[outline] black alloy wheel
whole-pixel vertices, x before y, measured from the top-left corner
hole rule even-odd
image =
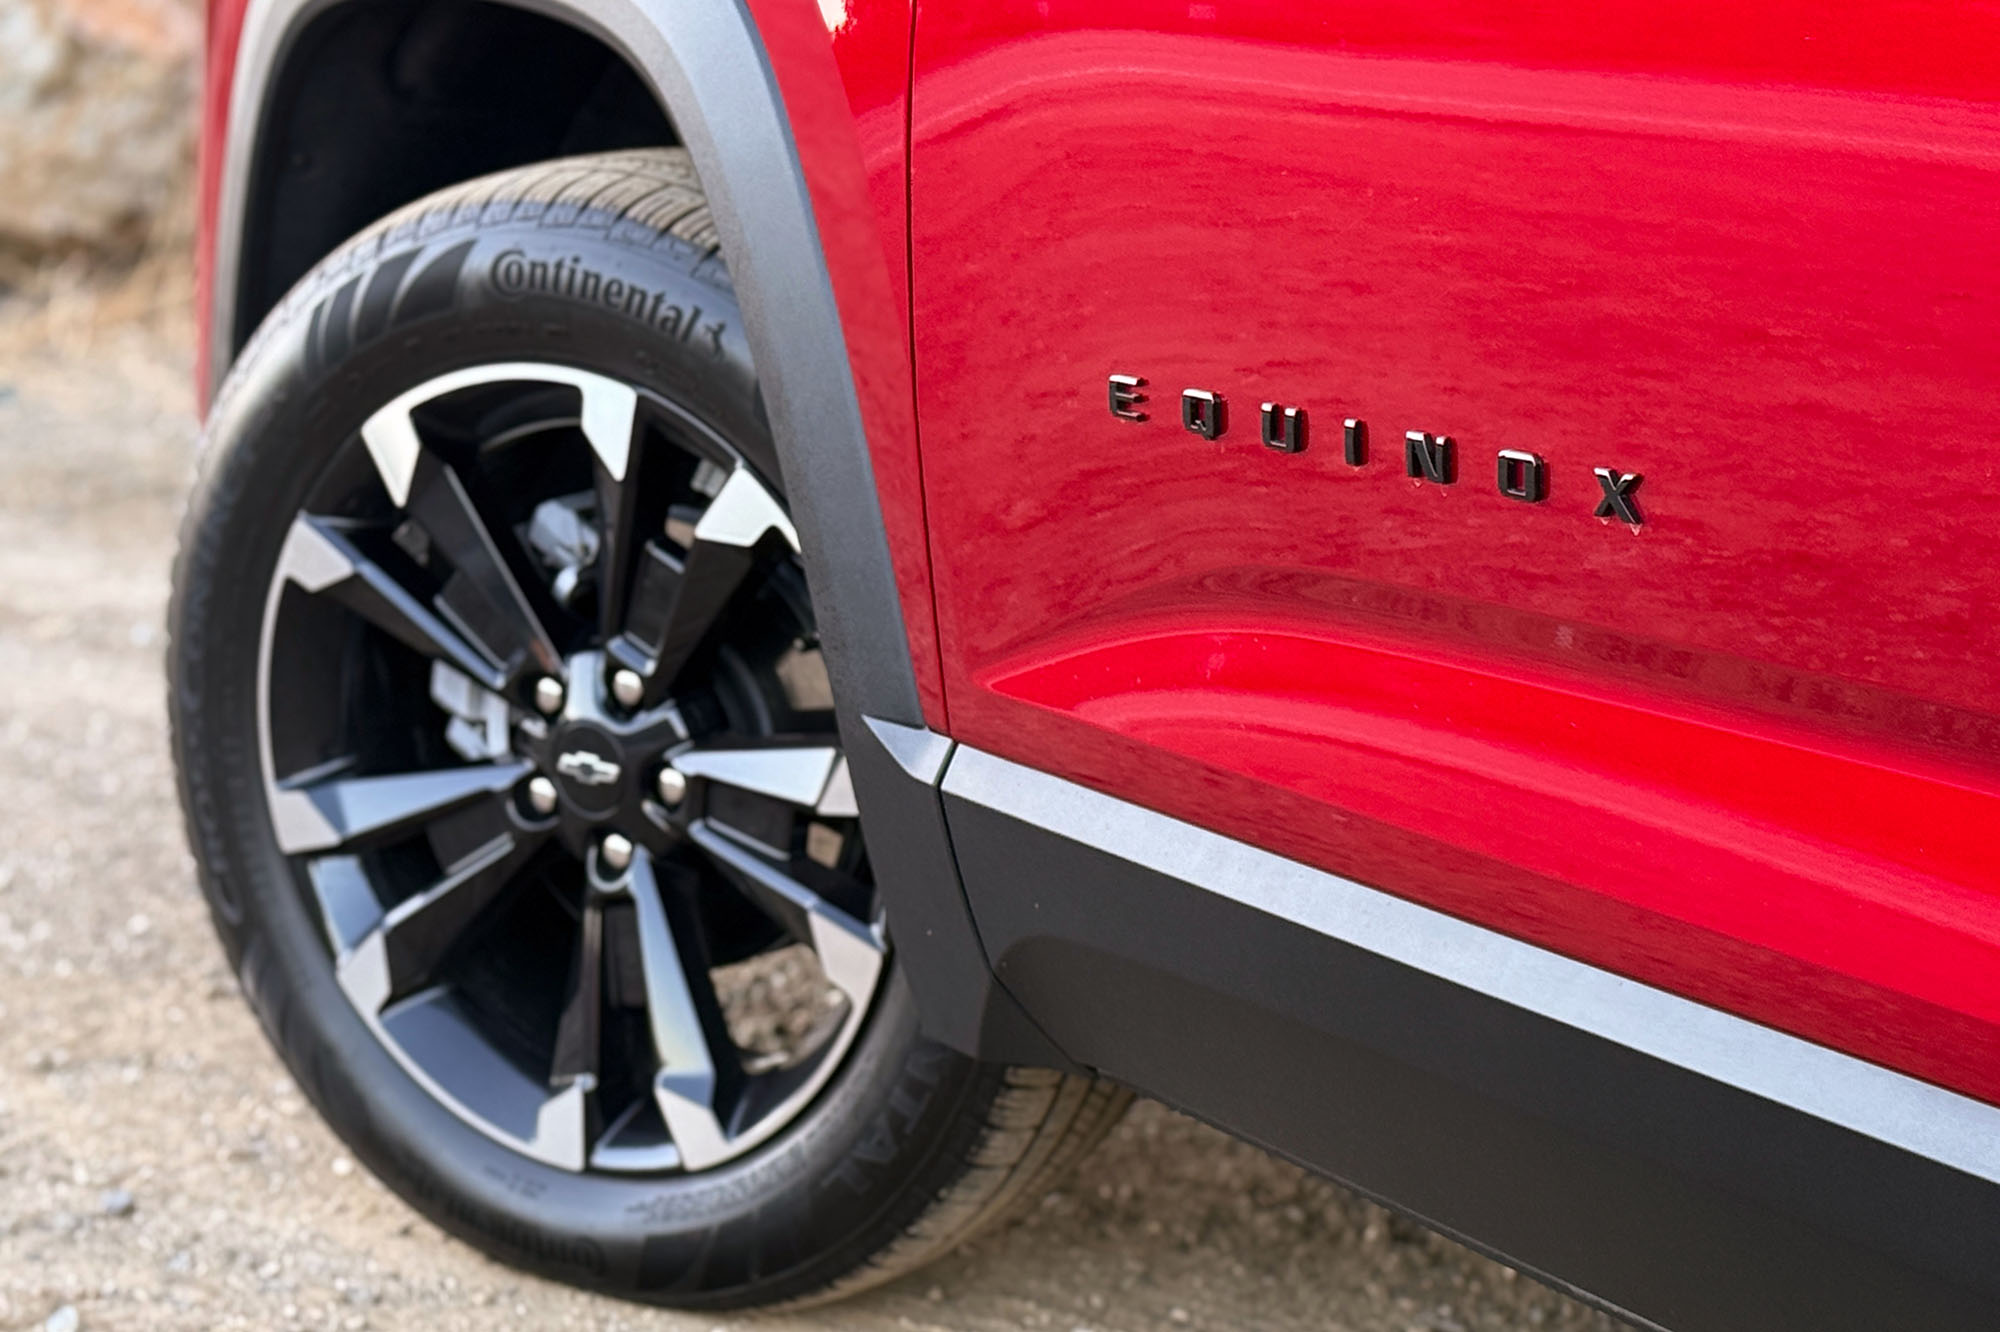
[[[749,1150],[782,1128],[830,1075],[867,1015],[886,955],[789,519],[773,494],[725,441],[668,401],[592,371],[515,361],[457,369],[401,394],[362,423],[358,442],[372,469],[335,462],[290,524],[269,590],[259,664],[262,773],[278,848],[301,863],[332,941],[341,990],[414,1079],[481,1131],[550,1166],[628,1171],[708,1168]],[[809,950],[814,1017],[790,1047],[737,1039],[718,977],[782,944]],[[323,646],[343,639],[344,679],[327,681]],[[433,725],[382,726],[427,699]]]

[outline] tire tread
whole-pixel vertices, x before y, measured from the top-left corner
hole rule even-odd
[[[961,1161],[962,1171],[898,1237],[856,1268],[819,1291],[785,1302],[780,1308],[804,1308],[844,1298],[887,1283],[928,1264],[1006,1219],[1054,1185],[1117,1124],[1132,1100],[1132,1092],[1108,1080],[1035,1067],[1009,1067],[1002,1072],[1002,1089],[986,1108],[982,1130]]]

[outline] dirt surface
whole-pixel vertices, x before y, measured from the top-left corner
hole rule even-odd
[[[907,1281],[833,1309],[781,1319],[682,1317],[583,1295],[510,1272],[438,1232],[360,1170],[311,1112],[262,1038],[221,961],[195,890],[171,787],[160,676],[163,603],[173,529],[196,443],[187,394],[190,356],[171,319],[125,327],[85,304],[0,315],[0,812],[0,1328],[154,1329],[269,1328],[918,1329],[1350,1329],[1389,1332],[1613,1326],[1550,1291],[1402,1222],[1337,1188],[1153,1105],[1141,1105],[1073,1180],[1016,1223]]]
[[[196,0],[0,0],[0,276],[17,276],[20,263],[60,256],[129,259],[165,229],[184,228],[192,213],[190,186],[202,11]]]

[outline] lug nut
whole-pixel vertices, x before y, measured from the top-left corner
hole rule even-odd
[[[688,781],[685,775],[669,764],[661,769],[656,780],[656,791],[661,801],[670,808],[677,806],[685,797],[688,789]]]
[[[620,668],[613,673],[611,681],[612,694],[619,704],[627,708],[636,707],[644,696],[644,681],[634,670]]]
[[[532,778],[527,785],[527,797],[530,808],[537,814],[545,816],[554,812],[558,802],[558,792],[554,783],[547,777],[538,775]]]
[[[553,677],[545,676],[537,680],[533,693],[535,707],[545,715],[553,716],[560,712],[564,704],[565,690],[561,681]]]
[[[634,852],[634,844],[623,835],[614,832],[606,835],[599,844],[599,859],[606,869],[615,872],[622,872],[630,865]]]

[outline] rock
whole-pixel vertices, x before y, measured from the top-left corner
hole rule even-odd
[[[104,257],[133,252],[148,238],[183,186],[190,166],[200,22],[189,0],[0,0],[0,252],[29,259],[76,251]]]
[[[80,1315],[73,1305],[63,1305],[50,1314],[43,1324],[43,1332],[76,1332],[80,1326]]]
[[[100,1210],[108,1216],[119,1217],[127,1216],[133,1211],[135,1204],[134,1196],[129,1190],[122,1188],[112,1188],[101,1193],[99,1199]]]

